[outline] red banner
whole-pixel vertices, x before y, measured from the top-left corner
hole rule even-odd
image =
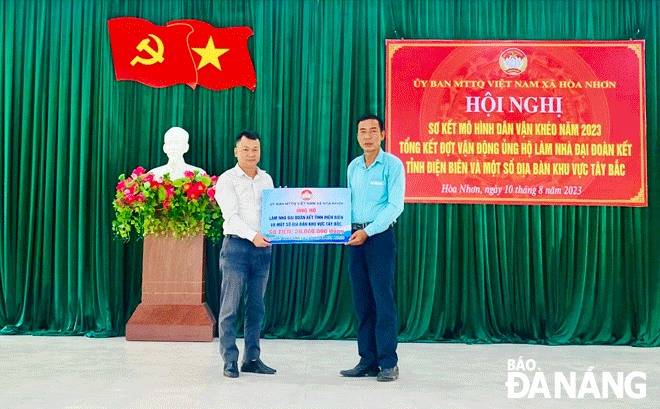
[[[152,87],[165,87],[177,84],[187,84],[193,88],[199,85],[212,90],[222,90],[238,86],[245,86],[253,92],[256,88],[256,76],[247,45],[247,40],[254,32],[248,27],[218,28],[199,20],[181,20],[169,22],[167,26],[157,26],[146,20],[130,17],[109,19],[108,26],[116,78],[118,80],[133,80]]]
[[[646,139],[644,49],[644,41],[595,42],[427,41],[387,40],[387,151],[396,155],[403,161],[406,171],[406,202],[507,204],[647,206]]]

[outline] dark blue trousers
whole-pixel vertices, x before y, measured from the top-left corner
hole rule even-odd
[[[376,363],[383,369],[395,367],[398,360],[396,352],[398,327],[397,322],[397,312],[393,292],[393,287],[396,262],[396,245],[393,226],[387,230],[370,237],[360,246],[350,246],[350,259],[349,270],[352,289],[353,302],[358,321],[358,349],[361,364],[370,365]]]
[[[225,362],[238,361],[239,352],[235,342],[236,336],[236,318],[244,286],[247,287],[245,303],[246,307],[244,319],[244,339],[245,343],[244,362],[260,358],[260,347],[259,343],[262,321],[265,313],[264,296],[268,280],[272,247],[256,248],[251,241],[234,236],[225,236],[223,242],[220,254],[220,267],[222,274],[219,317],[218,322],[221,353]]]

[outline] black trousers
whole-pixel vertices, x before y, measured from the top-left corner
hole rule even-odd
[[[352,297],[355,310],[358,320],[358,349],[361,364],[370,365],[376,363],[383,369],[395,367],[398,360],[396,352],[398,327],[397,322],[397,312],[393,292],[393,287],[396,262],[396,242],[392,226],[388,230],[370,237],[360,246],[350,246],[350,259],[349,270],[352,289]]]

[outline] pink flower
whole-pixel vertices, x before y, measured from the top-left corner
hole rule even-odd
[[[144,202],[145,200],[144,196],[142,192],[141,192],[137,195],[135,195],[135,200],[140,202]]]
[[[131,183],[130,185],[125,185],[123,192],[126,195],[132,195],[134,194],[136,190],[136,186],[135,183]]]
[[[135,201],[135,196],[134,196],[131,194],[127,194],[124,198],[125,203],[128,205],[129,205]]]
[[[144,182],[152,182],[154,179],[154,175],[149,173],[141,180]]]
[[[119,191],[124,191],[122,190],[126,189],[126,180],[121,180],[117,185],[116,190]]]
[[[200,182],[196,182],[193,186],[193,190],[198,194],[200,194],[204,192],[206,188],[204,184]]]
[[[142,167],[138,167],[132,172],[131,177],[131,178],[135,180],[136,179],[141,175],[145,173],[146,170]]]
[[[214,184],[216,184],[218,180],[218,176],[211,176],[211,179]]]
[[[184,171],[184,176],[190,178],[196,177],[195,176],[195,175],[193,171]]]
[[[213,199],[215,196],[215,188],[211,188],[207,190],[207,194],[209,197],[209,198]]]

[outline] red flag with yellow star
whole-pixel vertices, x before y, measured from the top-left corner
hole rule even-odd
[[[254,34],[251,28],[241,26],[237,27],[217,28],[203,21],[185,19],[169,22],[168,26],[179,24],[186,24],[192,26],[194,31],[188,36],[188,41],[198,74],[197,84],[201,86],[213,90],[222,90],[239,86],[247,87],[253,92],[256,88],[256,75],[247,45],[248,38]]]
[[[121,17],[108,20],[108,27],[116,78],[118,80],[129,80],[136,81],[151,87],[166,87],[178,84],[187,84],[194,89],[197,82],[196,64],[188,45],[188,37],[193,30],[189,24],[173,24],[166,26],[159,26],[143,19],[131,17]]]

